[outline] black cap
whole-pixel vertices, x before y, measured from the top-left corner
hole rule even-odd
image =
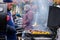
[[[3,0],[3,2],[7,3],[12,2],[14,1],[10,0]]]

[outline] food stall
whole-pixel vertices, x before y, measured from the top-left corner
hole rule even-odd
[[[32,29],[26,30],[24,28],[22,32],[20,32],[20,30],[18,28],[19,32],[17,32],[18,38],[21,38],[21,39],[28,40],[29,39],[29,40],[35,39],[36,40],[40,38],[40,40],[42,40],[42,39],[45,40],[46,38],[47,40],[52,40],[53,37],[54,35],[53,35],[52,31],[48,28],[47,23],[48,22],[49,6],[53,4],[53,3],[47,0],[32,0],[32,1],[30,1],[28,0],[28,1],[26,0],[25,2],[22,3],[21,2],[22,6],[23,6],[27,4],[31,6],[31,9],[33,11],[33,18],[32,21],[30,22],[32,27]],[[22,19],[26,13],[25,13],[24,7],[22,8],[22,14],[23,14]],[[28,3],[28,2],[30,2]],[[20,36],[22,36],[20,37]],[[26,1],[27,1],[27,2]],[[25,2],[26,2],[26,3]],[[24,4],[25,3],[25,4]],[[20,39],[19,40],[20,40]]]

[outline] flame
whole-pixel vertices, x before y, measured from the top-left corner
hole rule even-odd
[[[39,26],[38,25],[36,22],[31,26],[35,27]]]

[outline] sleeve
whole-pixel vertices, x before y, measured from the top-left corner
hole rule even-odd
[[[7,21],[8,19],[7,24],[11,26],[15,26],[12,15],[11,14],[10,12],[10,16],[8,13]]]
[[[23,20],[23,24],[27,24],[29,21],[28,14],[26,14],[25,16],[24,14]]]

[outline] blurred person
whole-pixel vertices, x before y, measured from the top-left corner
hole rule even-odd
[[[7,5],[7,40],[17,40],[16,37],[16,31],[15,26],[12,15],[10,11],[12,10],[13,4],[14,4],[12,0],[3,0]]]
[[[31,20],[32,22],[33,17],[33,13],[31,9],[31,6],[27,4],[24,6],[25,15],[23,17],[23,27],[27,30],[32,29]]]

